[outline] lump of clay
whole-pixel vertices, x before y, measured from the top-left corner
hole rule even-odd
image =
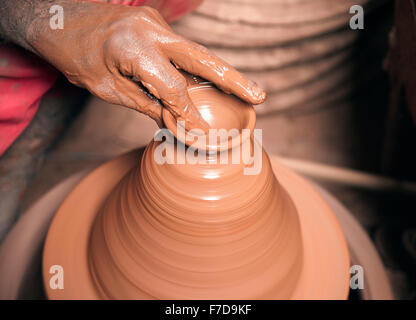
[[[234,148],[205,153],[206,163],[191,164],[186,158],[171,164],[159,164],[154,157],[157,147],[164,143],[164,148],[178,159],[184,155],[180,151],[186,147],[176,140],[171,143],[164,141],[153,141],[147,146],[140,164],[131,170],[120,182],[103,205],[92,227],[88,253],[89,268],[98,294],[101,298],[116,299],[289,299],[295,289],[302,267],[303,251],[300,226],[296,209],[290,197],[274,176],[268,157],[262,149],[255,156],[260,157],[261,169],[257,175],[246,175],[243,170],[248,166],[245,162],[220,164],[218,158],[222,155],[230,159]],[[205,86],[203,104],[212,117],[221,117],[221,112],[230,113],[226,118],[220,118],[223,126],[229,117],[232,124],[238,124],[240,132],[246,125],[252,131],[254,126],[252,107],[238,101],[232,102],[228,96]],[[257,143],[251,134],[250,145],[253,149]],[[218,108],[222,95],[226,103]],[[196,107],[201,107],[195,99]]]

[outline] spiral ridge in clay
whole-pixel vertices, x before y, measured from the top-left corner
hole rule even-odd
[[[243,171],[245,164],[220,164],[216,162],[203,164],[157,164],[152,156],[160,142],[153,141],[147,146],[140,164],[131,170],[117,186],[99,212],[92,229],[89,250],[89,267],[98,291],[102,298],[141,299],[269,299],[290,298],[302,268],[302,243],[300,227],[295,206],[286,191],[281,187],[273,174],[268,156],[262,151],[262,169],[258,175],[245,175]],[[168,146],[177,152],[177,142]]]

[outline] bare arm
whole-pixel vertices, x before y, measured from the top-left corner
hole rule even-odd
[[[15,43],[28,50],[33,51],[33,49],[27,41],[29,27],[33,21],[41,16],[50,16],[49,9],[53,4],[61,2],[60,1],[48,0],[20,0],[16,1],[4,0],[0,0],[0,39]]]
[[[13,42],[39,55],[60,70],[72,83],[85,88],[97,96],[109,102],[131,108],[145,113],[161,124],[161,111],[164,106],[179,120],[184,120],[187,128],[204,127],[204,123],[189,97],[185,77],[176,69],[178,68],[211,81],[227,93],[233,93],[249,103],[257,104],[264,101],[265,93],[256,85],[205,48],[174,33],[157,11],[148,7],[128,7],[103,3],[69,0],[0,0],[0,37]],[[62,6],[64,13],[64,28],[53,30],[49,24],[51,16],[49,12],[50,7],[56,4]]]

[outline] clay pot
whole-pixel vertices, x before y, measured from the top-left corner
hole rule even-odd
[[[97,170],[76,188],[61,207],[50,228],[44,250],[43,271],[48,298],[85,299],[309,299],[319,298],[340,299],[347,298],[349,259],[345,240],[330,210],[312,189],[281,169],[272,168],[269,158],[252,134],[245,136],[243,129],[254,132],[255,114],[252,107],[206,84],[198,84],[190,88],[189,93],[194,103],[211,127],[237,129],[240,145],[217,139],[217,144],[203,149],[195,149],[167,136],[161,141],[152,140],[138,160],[130,155],[110,162]],[[63,291],[49,289],[49,269],[50,265],[60,265],[65,270],[66,284]],[[202,150],[205,163],[195,162],[186,155]],[[252,162],[245,161],[243,149],[232,162],[237,149],[249,146]],[[253,164],[261,163],[260,169],[254,174],[246,174]],[[275,176],[276,170],[281,172],[285,188]],[[166,155],[164,164],[156,155]],[[228,159],[225,164],[218,159]],[[318,272],[322,273],[321,278],[316,277]],[[167,120],[168,126],[175,125]],[[171,128],[177,133],[179,128]]]
[[[89,265],[101,298],[148,299],[268,299],[289,298],[294,290],[302,265],[302,240],[300,236],[300,226],[294,205],[287,193],[282,189],[273,174],[268,156],[262,150],[257,156],[262,162],[262,169],[258,175],[245,175],[243,161],[232,165],[232,153],[238,146],[218,152],[207,152],[205,156],[206,164],[192,164],[179,152],[186,148],[176,141],[170,143],[152,141],[145,150],[140,167],[132,169],[112,193],[98,215],[91,234]],[[189,94],[211,127],[241,130],[254,128],[255,115],[252,107],[207,85],[190,87]],[[155,161],[155,155],[163,143],[166,148],[166,153],[174,155],[175,163],[161,165]],[[228,164],[218,163],[223,155],[230,160]],[[251,138],[252,148],[256,142]]]
[[[184,126],[179,125],[173,116],[167,109],[163,109],[163,120],[166,126],[178,140],[189,146],[210,151],[225,151],[237,146],[250,137],[255,125],[256,115],[253,107],[232,95],[227,95],[216,89],[210,83],[191,78],[198,84],[192,84],[188,86],[188,93],[195,106],[208,124],[212,129],[225,130],[230,131],[230,136],[225,135],[216,139],[216,141],[210,142],[209,136],[205,136],[203,131],[198,129],[185,133]],[[202,135],[204,137],[197,137]]]
[[[94,223],[91,237],[89,265],[101,298],[146,299],[270,299],[289,298],[294,289],[302,267],[302,244],[298,219],[294,205],[287,193],[281,189],[271,170],[269,159],[265,154],[262,173],[256,176],[244,176],[242,166],[229,167],[216,165],[196,166],[167,164],[160,166],[153,161],[153,152],[159,143],[152,142],[147,148],[143,156],[141,168],[135,168],[126,176],[112,193]]]

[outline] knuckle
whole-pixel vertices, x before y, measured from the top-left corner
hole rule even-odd
[[[143,6],[139,8],[138,7],[136,13],[131,17],[135,24],[139,21],[141,22],[154,23],[161,17],[159,13],[156,9],[150,7],[144,6]]]
[[[152,116],[154,113],[154,107],[155,107],[151,102],[147,102],[140,106],[138,110],[142,113],[144,114],[152,117]]]
[[[124,15],[126,16],[122,16],[117,19],[113,21],[109,24],[109,28],[110,30],[120,32],[120,30],[125,30],[131,28],[134,24],[134,15]]]
[[[191,41],[189,42],[191,43],[190,46],[191,46],[195,49],[202,53],[203,53],[207,54],[212,55],[211,51],[209,49],[204,46]]]
[[[106,48],[113,52],[115,52],[126,46],[123,44],[130,43],[133,39],[132,40],[134,33],[131,32],[129,28],[119,28],[106,40],[104,44],[105,48]]]
[[[140,8],[142,12],[148,15],[159,15],[159,14],[158,10],[155,9],[151,7],[147,6],[141,6]]]
[[[165,104],[172,107],[178,107],[182,100],[183,101],[185,96],[187,93],[187,83],[184,77],[176,77],[168,81],[167,84],[165,93],[162,99]]]
[[[185,38],[181,38],[182,45],[187,49],[189,53],[195,52],[202,53],[208,55],[212,55],[211,51],[204,46],[192,41]]]
[[[100,98],[107,101],[113,101],[114,99],[114,83],[113,79],[109,76],[105,76],[107,77],[104,77],[99,81],[91,83],[87,85],[87,88],[91,93]]]
[[[180,117],[181,115],[180,109],[177,108],[172,106],[166,106],[166,107],[171,114],[176,118]]]
[[[161,109],[162,107],[156,102],[150,99],[146,101],[137,101],[136,104],[136,110],[156,120],[160,120],[161,116]]]
[[[181,76],[176,76],[178,77],[173,77],[167,84],[167,88],[169,93],[176,93],[185,91],[187,87],[187,83],[185,78]]]

